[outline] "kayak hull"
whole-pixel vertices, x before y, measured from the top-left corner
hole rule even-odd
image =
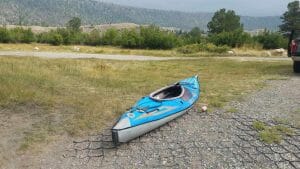
[[[150,122],[133,127],[127,128],[128,129],[116,130],[112,129],[112,132],[113,140],[115,144],[128,142],[129,141],[145,134],[168,123],[169,122],[185,114],[189,109],[188,109],[169,116],[165,118],[158,120]]]
[[[123,114],[113,127],[112,130],[112,139],[115,144],[124,143],[143,135],[181,116],[187,112],[196,102],[200,96],[200,86],[197,75],[180,81],[172,85],[165,87],[154,92],[149,95],[142,98],[131,108]]]

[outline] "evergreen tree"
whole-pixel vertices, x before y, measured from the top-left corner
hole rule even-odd
[[[283,24],[280,27],[281,31],[286,32],[286,31],[290,31],[294,29],[300,29],[300,12],[299,1],[295,1],[288,4],[288,11],[285,12],[281,18],[283,20]]]
[[[236,15],[234,11],[232,10],[225,11],[227,10],[223,8],[224,9],[221,9],[215,13],[212,19],[208,24],[209,33],[213,34],[217,34],[223,32],[230,32],[235,31],[241,29],[243,29],[243,25],[240,22],[240,16]]]
[[[81,19],[77,17],[73,17],[69,22],[68,20],[67,27],[67,28],[73,31],[78,32],[80,31],[81,21]]]

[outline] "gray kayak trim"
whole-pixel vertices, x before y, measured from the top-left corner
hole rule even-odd
[[[195,103],[199,100],[199,98],[200,94],[198,97],[193,104],[192,104],[188,107],[182,110],[183,111],[178,111],[178,112],[168,116],[155,120],[153,120],[143,124],[141,124],[134,126],[129,127],[121,129],[111,129],[114,130],[118,130],[119,131],[124,130],[135,127],[149,123],[161,120],[170,116],[172,116],[176,114],[180,113],[189,109],[193,107]],[[119,121],[121,119],[117,120],[113,126],[117,126],[116,125]]]
[[[112,140],[115,145],[119,144],[119,140],[118,131],[117,130],[113,130],[112,128]]]
[[[146,123],[134,127],[126,128],[128,129],[116,130],[112,129],[112,135],[114,144],[117,145],[120,143],[124,143],[139,137],[155,129],[160,127],[177,118],[185,114],[191,107],[188,109],[186,109],[175,114],[169,116],[165,118]]]

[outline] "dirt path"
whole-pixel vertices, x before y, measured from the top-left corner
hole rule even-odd
[[[174,60],[192,60],[196,59],[207,58],[208,57],[156,57],[152,56],[132,55],[120,55],[98,54],[78,53],[56,52],[38,52],[16,51],[0,51],[0,56],[13,56],[22,57],[31,56],[45,58],[94,58],[98,59],[119,60],[125,60],[146,61],[153,61]],[[214,57],[212,58],[227,59],[231,59],[241,61],[283,61],[290,60],[290,58],[282,57],[278,57],[274,58],[270,57],[243,57],[234,56],[230,57]]]
[[[224,110],[220,110],[209,113],[199,113],[199,110],[194,109],[190,111],[185,115],[152,132],[121,146],[117,147],[113,146],[109,128],[99,133],[75,140],[67,140],[65,137],[62,142],[58,142],[49,146],[48,151],[34,157],[26,156],[18,157],[15,161],[16,168],[75,169],[85,168],[87,169],[106,168],[110,169],[117,168],[204,168],[280,168],[288,169],[291,168],[300,168],[300,130],[299,125],[300,111],[300,76],[295,75],[288,80],[278,81],[269,81],[269,87],[250,95],[240,102],[232,102],[227,106],[236,108],[236,113],[229,113]],[[267,144],[259,140],[258,133],[252,126],[253,122],[257,120],[264,122],[270,125],[276,125],[281,123],[275,121],[274,118],[289,119],[287,123],[282,124],[294,130],[292,136],[284,136],[281,144]]]

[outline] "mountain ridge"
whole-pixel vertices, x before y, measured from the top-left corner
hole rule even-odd
[[[84,24],[95,24],[116,23],[129,22],[139,24],[154,24],[165,27],[174,27],[187,30],[197,26],[206,31],[206,24],[211,20],[213,13],[203,12],[185,12],[170,10],[149,9],[118,5],[116,4],[91,0],[11,0],[0,0],[0,24],[14,24],[37,25],[62,26],[72,17],[76,16],[81,18]],[[261,29],[266,28],[272,30],[278,30],[278,25],[282,24],[279,16],[256,17],[246,16],[241,16],[241,22],[243,23],[246,30]]]

